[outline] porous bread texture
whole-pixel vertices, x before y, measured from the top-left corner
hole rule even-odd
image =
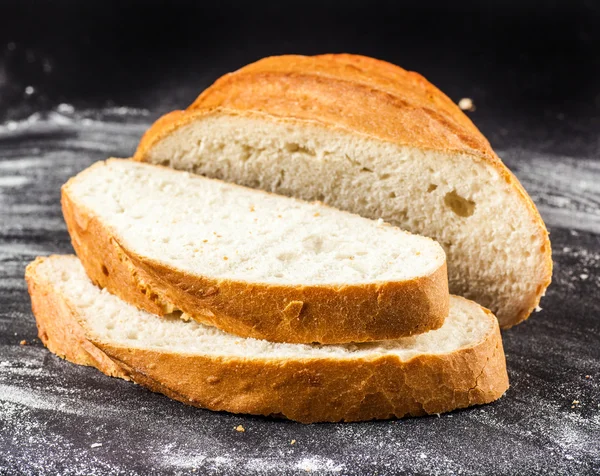
[[[447,254],[450,291],[470,298],[495,311],[502,327],[509,327],[527,318],[549,285],[552,271],[551,250],[546,228],[529,196],[499,158],[471,121],[444,95],[422,77],[385,62],[353,55],[325,55],[314,57],[288,56],[267,58],[223,77],[201,95],[187,111],[175,111],[158,120],[142,139],[134,158],[307,200],[316,200],[373,219],[381,218],[409,231],[431,237],[441,243]]]
[[[75,250],[93,281],[125,300],[147,311],[163,315],[181,311],[184,318],[192,318],[244,337],[256,337],[278,342],[311,343],[336,343],[384,340],[415,334],[440,327],[448,312],[448,294],[444,252],[440,246],[430,239],[409,234],[399,229],[315,203],[309,203],[161,167],[125,160],[110,160],[97,163],[69,181],[63,188],[63,210]]]
[[[411,234],[389,225],[325,206],[317,202],[310,203],[173,170],[125,160],[109,160],[91,168],[68,185],[68,192],[72,200],[93,211],[100,220],[105,221],[120,238],[119,243],[140,255],[157,257],[164,263],[192,274],[257,283],[300,285],[344,285],[407,280],[434,273],[443,265],[445,258],[442,248],[431,239]]]
[[[180,353],[198,353],[221,357],[242,356],[262,359],[285,358],[336,358],[341,359],[366,357],[376,354],[396,355],[402,360],[407,360],[421,354],[444,354],[481,341],[488,335],[494,324],[485,317],[485,312],[465,299],[453,298],[452,311],[442,327],[437,330],[402,339],[370,343],[338,345],[316,345],[277,343],[251,338],[243,338],[226,333],[214,327],[191,321],[185,321],[173,316],[161,318],[125,303],[117,297],[94,286],[86,275],[80,261],[71,255],[44,260],[39,272],[61,293],[71,302],[76,303],[79,314],[83,317],[85,330],[95,341],[112,342],[125,348],[136,349],[168,350]]]
[[[214,410],[280,416],[303,422],[330,421],[354,421],[439,413],[472,405],[490,402],[500,397],[508,387],[504,356],[497,321],[490,312],[463,298],[452,297],[450,314],[440,329],[416,336],[378,343],[321,346],[315,345],[281,344],[237,337],[193,321],[185,322],[177,318],[163,318],[141,311],[93,285],[78,260],[72,256],[54,256],[38,259],[27,267],[26,276],[41,339],[51,351],[75,363],[94,366],[109,375],[130,379],[185,403]]]

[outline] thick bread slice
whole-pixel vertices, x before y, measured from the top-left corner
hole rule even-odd
[[[444,246],[448,261],[450,291],[473,299],[496,312],[502,327],[509,327],[527,318],[539,302],[551,280],[552,264],[548,233],[530,197],[490,147],[488,141],[450,99],[416,73],[370,58],[345,54],[312,57],[288,56],[266,58],[223,77],[201,94],[188,111],[175,111],[158,120],[143,137],[134,159],[165,165],[306,200],[316,200],[370,218],[381,218],[403,228],[436,239]]]
[[[163,318],[141,311],[93,285],[77,259],[71,256],[55,256],[48,258],[39,258],[27,268],[26,276],[41,339],[52,352],[75,363],[93,366],[108,375],[129,379],[185,403],[214,410],[280,416],[307,423],[321,421],[354,421],[439,413],[496,400],[507,390],[508,382],[502,344],[497,322],[490,312],[463,298],[452,297],[450,314],[440,329],[416,336],[373,344],[327,345],[280,344],[229,335],[213,327],[175,318]]]
[[[74,247],[92,281],[138,307],[160,315],[178,312],[237,335],[291,343],[342,343],[392,339],[439,328],[448,312],[447,274],[443,249],[431,239],[409,234],[397,228],[334,209],[318,203],[309,203],[161,167],[125,160],[111,160],[97,163],[69,181],[63,188],[63,211]]]

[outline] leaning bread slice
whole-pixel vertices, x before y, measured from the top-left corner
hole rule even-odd
[[[129,379],[185,403],[214,410],[280,416],[303,422],[368,420],[439,413],[496,400],[506,391],[508,382],[500,334],[495,316],[475,303],[462,298],[452,297],[449,315],[440,329],[416,336],[373,344],[326,345],[280,344],[233,336],[212,327],[176,318],[161,318],[136,308],[92,284],[78,260],[71,255],[38,259],[28,266],[26,275],[41,340],[54,353],[74,363],[93,366],[108,375]]]
[[[223,77],[201,94],[188,111],[175,111],[158,120],[143,137],[134,159],[164,165],[307,200],[321,200],[329,205],[373,219],[381,218],[406,230],[434,238],[446,249],[451,293],[466,296],[495,311],[502,326],[509,327],[527,318],[550,283],[552,266],[549,236],[534,204],[512,173],[507,169],[480,132],[452,101],[418,74],[378,60],[354,55],[325,55],[313,57],[289,56],[266,58]]]
[[[70,180],[63,188],[63,211],[75,250],[92,280],[127,301],[147,311],[162,315],[177,312],[237,335],[291,343],[342,343],[391,339],[423,332],[440,327],[448,312],[447,274],[443,249],[431,239],[410,234],[391,226],[327,207],[319,203],[309,203],[153,165],[116,159],[96,164]]]

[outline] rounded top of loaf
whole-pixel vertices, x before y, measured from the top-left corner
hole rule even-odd
[[[145,135],[135,155],[142,157],[152,145],[173,130],[217,109],[226,109],[234,113],[261,113],[289,120],[307,120],[408,146],[481,156],[501,164],[489,143],[467,116],[443,93],[419,74],[380,60],[353,54],[327,54],[316,56],[286,55],[265,58],[223,76],[203,92],[185,111],[175,111],[161,118]]]
[[[218,107],[261,112],[283,117],[314,120],[406,145],[449,151],[473,153],[491,158],[497,158],[489,143],[464,113],[448,97],[419,74],[383,61],[363,56],[347,54],[327,54],[315,56],[285,55],[265,58],[221,77],[195,100],[188,110],[203,110]]]

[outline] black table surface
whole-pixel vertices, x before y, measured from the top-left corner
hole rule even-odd
[[[0,474],[304,474],[309,471],[319,474],[589,474],[600,473],[600,136],[599,15],[594,2],[546,2],[541,11],[533,1],[505,1],[494,10],[475,2],[425,3],[400,7],[394,2],[348,2],[338,9],[333,2],[291,2],[285,11],[274,2],[262,9],[229,2],[208,7],[191,2],[111,2],[98,4],[10,2],[0,7]],[[379,422],[304,425],[282,420],[214,412],[189,407],[134,385],[64,361],[49,353],[39,341],[23,277],[25,265],[39,255],[73,253],[60,210],[60,187],[68,178],[99,159],[130,156],[144,130],[161,113],[185,106],[218,76],[263,56],[288,52],[309,53],[347,51],[376,56],[420,72],[455,99],[472,97],[477,110],[468,113],[532,196],[550,229],[555,267],[553,281],[537,313],[526,322],[503,333],[511,387],[497,403],[438,416]]]

